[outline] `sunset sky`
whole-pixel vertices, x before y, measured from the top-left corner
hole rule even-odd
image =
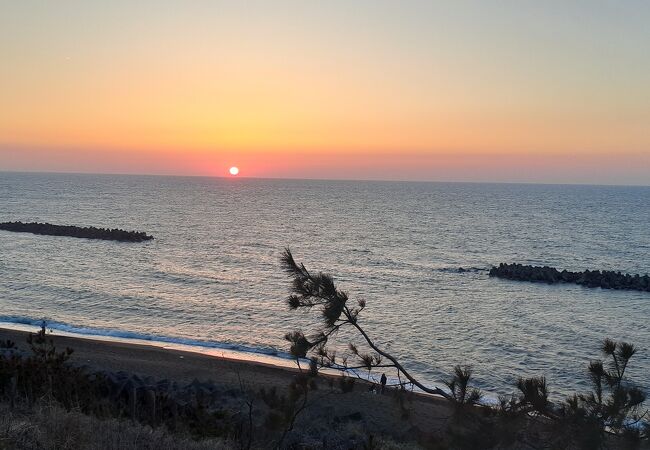
[[[239,166],[242,176],[268,177],[650,184],[650,1],[632,1],[326,1],[51,1],[20,1],[0,3],[0,170],[171,174],[227,176],[229,166]]]

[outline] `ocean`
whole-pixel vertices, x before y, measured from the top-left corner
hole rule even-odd
[[[317,313],[290,312],[284,303],[291,286],[278,261],[286,246],[311,270],[331,273],[354,302],[360,297],[368,302],[360,321],[371,335],[428,386],[439,386],[459,363],[473,366],[474,384],[493,396],[512,393],[518,376],[545,376],[554,397],[588,388],[586,368],[590,360],[598,358],[600,342],[606,337],[633,342],[639,349],[628,370],[630,378],[650,388],[650,293],[591,289],[579,286],[525,283],[488,278],[487,269],[501,262],[548,265],[567,270],[603,269],[642,274],[650,272],[650,187],[349,181],[276,180],[266,179],[0,173],[0,221],[33,221],[145,231],[156,239],[136,244],[0,232],[0,322],[36,326],[44,319],[52,330],[190,345],[195,348],[234,349],[246,354],[286,356],[285,332],[319,323]]]

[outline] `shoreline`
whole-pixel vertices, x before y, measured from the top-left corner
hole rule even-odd
[[[193,355],[200,358],[214,359],[239,363],[264,366],[286,371],[297,371],[295,361],[284,357],[258,352],[207,346],[194,345],[153,339],[135,338],[88,333],[77,333],[48,327],[46,322],[47,335],[54,339],[55,343],[60,342],[76,350],[76,342],[85,350],[94,347],[118,348],[135,352],[152,352],[159,351],[184,357],[184,354]],[[19,346],[25,344],[28,333],[36,333],[39,329],[40,325],[8,322],[0,321],[0,337],[16,341]]]
[[[44,321],[49,336],[110,343],[118,343],[130,345],[158,348],[166,350],[180,351],[220,358],[264,364],[277,367],[293,368],[296,364],[289,354],[284,355],[280,352],[271,350],[251,348],[234,344],[214,342],[207,342],[186,338],[178,338],[163,336],[157,336],[132,332],[122,332],[118,330],[104,329],[95,329],[87,327],[76,327],[63,322],[42,320],[26,320],[18,322],[0,320],[0,331],[14,331],[28,333],[33,333],[39,330]]]
[[[62,334],[49,334],[59,352],[70,346],[74,351],[69,359],[72,364],[85,367],[92,373],[102,372],[114,378],[123,374],[129,375],[125,379],[137,378],[151,385],[177,385],[187,388],[196,384],[215,386],[221,394],[219,401],[226,407],[244,408],[245,392],[278,392],[282,395],[288,395],[299,369],[295,367],[280,367],[266,362],[235,359],[222,355],[198,353],[140,343],[132,343],[67,336]],[[368,382],[354,378],[355,382],[350,391],[339,391],[337,377],[325,373],[320,375],[315,392],[316,397],[309,409],[299,420],[299,427],[308,427],[323,420],[343,427],[350,426],[352,430],[364,430],[377,436],[384,436],[402,442],[416,442],[443,433],[448,419],[453,413],[453,405],[441,397],[415,392],[409,393],[404,399],[405,403],[400,406],[397,391],[391,390],[383,395],[370,391]],[[0,323],[0,339],[14,341],[20,349],[27,349],[27,337],[30,330],[6,329]],[[258,402],[259,411],[265,411],[263,402]],[[408,420],[403,416],[408,410]]]
[[[70,335],[73,333],[48,333],[48,337],[52,338],[58,351],[70,347],[74,351],[70,360],[73,364],[86,367],[93,372],[124,372],[142,377],[150,377],[158,380],[167,379],[180,383],[189,384],[195,380],[215,382],[220,385],[230,387],[239,387],[241,380],[255,385],[285,387],[297,372],[297,368],[278,366],[265,361],[258,361],[239,359],[222,354],[191,352],[183,349],[159,346],[148,343],[134,343],[108,337],[104,339],[97,339]],[[5,328],[5,324],[0,324],[0,339],[9,339],[15,342],[19,348],[27,348],[26,340],[29,333],[33,333],[38,330]]]
[[[247,393],[276,392],[287,395],[298,371],[296,367],[282,367],[265,362],[238,359],[212,353],[199,353],[145,343],[126,342],[114,338],[96,339],[59,333],[48,334],[59,352],[70,346],[74,351],[69,359],[72,364],[86,367],[89,373],[104,373],[111,379],[126,379],[125,385],[135,379],[140,380],[148,386],[167,386],[179,384],[182,388],[202,389],[207,385],[217,388],[219,407],[241,412],[245,405]],[[298,429],[312,430],[312,424],[323,422],[334,424],[346,433],[357,433],[361,430],[368,434],[410,444],[444,442],[450,432],[449,424],[455,413],[454,404],[441,397],[414,391],[402,397],[392,388],[385,395],[370,391],[368,382],[356,378],[351,390],[338,392],[333,381],[338,378],[326,373],[319,377],[314,392],[318,397],[298,420]],[[26,339],[29,333],[37,330],[24,325],[22,330],[6,328],[0,322],[0,340],[13,340],[24,351],[27,347]],[[263,407],[260,403],[256,420],[261,420]],[[463,429],[465,433],[472,433],[472,427]],[[479,414],[481,407],[477,406],[474,411]]]
[[[180,359],[186,359],[184,355],[211,360],[223,361],[237,365],[261,366],[285,372],[284,376],[288,379],[299,372],[295,359],[288,354],[266,352],[254,349],[246,350],[227,347],[231,344],[212,343],[206,342],[204,346],[199,344],[203,341],[189,339],[160,337],[164,340],[156,340],[154,336],[144,335],[140,338],[119,336],[107,334],[75,332],[49,327],[45,320],[48,337],[66,344],[62,348],[69,346],[77,352],[77,346],[80,344],[84,351],[96,347],[104,347],[139,352],[167,352],[171,355],[177,354]],[[25,344],[28,333],[36,333],[40,328],[40,321],[31,321],[27,323],[7,322],[0,319],[0,339],[12,339],[20,346]],[[348,371],[326,368],[322,368],[319,372],[322,376],[339,378],[345,376],[353,377],[357,382],[367,385],[380,383],[377,375],[370,376],[362,371]],[[442,396],[425,392],[413,385],[411,393],[420,397],[441,400],[445,400]],[[497,403],[497,396],[484,392],[481,405],[492,405]],[[398,382],[397,378],[388,377],[389,385]],[[309,365],[309,360],[304,360],[300,362],[303,369]],[[174,341],[198,342],[193,345]],[[99,371],[108,370],[104,367],[93,367]],[[70,325],[54,321],[54,323],[74,328]],[[441,382],[436,386],[446,390]],[[102,330],[90,329],[98,332]],[[138,333],[126,333],[136,335]],[[109,332],[113,330],[103,330]]]
[[[183,367],[187,363],[205,363],[209,367],[214,366],[241,371],[245,368],[250,369],[262,368],[277,372],[279,378],[287,382],[299,371],[295,360],[266,354],[227,349],[203,347],[152,340],[134,339],[110,336],[81,334],[58,330],[51,332],[47,327],[47,336],[53,339],[58,350],[69,347],[74,350],[72,361],[88,366],[97,371],[123,371],[141,374],[135,361],[146,361],[148,367],[155,372],[155,366],[159,361],[165,365],[177,363]],[[20,348],[25,346],[27,336],[31,333],[36,333],[39,329],[36,325],[17,324],[0,321],[0,339],[12,339]],[[210,369],[184,370],[182,377],[170,376],[177,381],[190,382],[194,379],[210,379]],[[338,378],[344,376],[344,371],[323,368],[319,371],[321,376]],[[418,397],[444,401],[442,396],[426,393],[416,388],[411,392]],[[112,356],[128,356],[124,359],[131,369],[124,369],[121,364],[112,364]],[[348,376],[352,377],[362,385],[378,384],[376,380],[355,377],[351,372]],[[142,373],[142,375],[158,377],[155,373]],[[174,368],[167,367],[168,371],[173,374],[177,372]],[[309,362],[305,361],[304,369]],[[130,359],[134,359],[132,366]]]

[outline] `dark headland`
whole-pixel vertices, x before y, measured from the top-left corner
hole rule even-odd
[[[6,222],[0,223],[0,230],[29,233],[41,235],[62,236],[91,239],[107,240],[111,240],[123,242],[140,242],[152,240],[153,236],[148,235],[144,232],[132,231],[127,231],[119,229],[112,229],[92,227],[83,227],[64,225],[55,225],[48,223],[36,223],[38,222],[25,223],[19,222]]]
[[[572,283],[592,288],[597,288],[621,290],[633,290],[650,292],[650,278],[647,274],[643,276],[626,274],[620,272],[593,270],[595,271],[586,270],[582,272],[573,272],[565,270],[560,271],[555,268],[544,266],[545,267],[517,264],[510,264],[502,263],[497,267],[492,267],[488,276],[518,281],[541,282],[550,284],[563,283]]]

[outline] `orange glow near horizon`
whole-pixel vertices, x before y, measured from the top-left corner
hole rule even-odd
[[[573,21],[569,13],[559,15],[550,5],[471,6],[452,3],[445,8],[422,4],[408,9],[363,0],[346,7],[305,3],[261,4],[256,12],[240,5],[215,2],[161,6],[145,0],[127,8],[118,4],[51,4],[35,10],[17,2],[0,10],[0,55],[5,63],[0,75],[0,169],[215,175],[227,174],[232,160],[245,167],[247,177],[436,179],[638,183],[650,184],[650,84],[650,61],[643,56],[650,38],[646,15],[620,5],[603,15],[576,9],[583,21]]]

